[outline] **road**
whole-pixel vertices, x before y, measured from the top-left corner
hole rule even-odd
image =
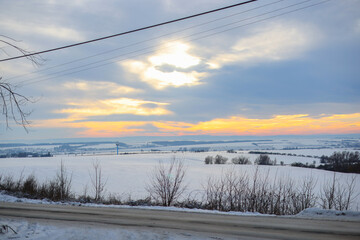
[[[107,208],[75,206],[10,203],[0,202],[0,217],[24,218],[41,221],[54,222],[79,223],[84,224],[89,223],[94,224],[105,225],[111,227],[135,227],[144,229],[149,228],[155,228],[186,232],[194,232],[198,234],[205,234],[208,236],[221,236],[221,238],[252,239],[299,239],[303,240],[310,239],[335,239],[339,240],[352,239],[360,239],[360,222],[352,222],[321,220],[315,220],[268,216],[239,216],[218,214],[198,213],[190,213],[170,211],[117,208]]]

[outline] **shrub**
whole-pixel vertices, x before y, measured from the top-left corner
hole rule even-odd
[[[184,184],[184,179],[186,171],[183,162],[173,159],[168,167],[166,167],[160,162],[158,166],[154,169],[151,176],[150,183],[146,188],[151,197],[155,198],[156,200],[160,200],[163,206],[171,206],[181,195],[185,191],[186,187]]]
[[[213,164],[214,162],[214,158],[211,156],[207,156],[205,159],[205,164]]]
[[[227,161],[229,159],[220,155],[216,155],[214,163],[217,164],[225,164]]]
[[[275,162],[271,160],[269,156],[265,154],[260,154],[260,156],[256,158],[255,163],[255,164],[260,165],[274,165],[275,163]]]
[[[71,192],[71,177],[69,177],[63,163],[61,163],[61,167],[56,176],[53,180],[45,182],[40,185],[37,179],[34,175],[29,175],[24,181],[22,173],[17,181],[15,181],[12,176],[4,177],[0,176],[0,190],[5,190],[9,192],[20,196],[25,195],[30,198],[47,198],[54,201],[65,200],[70,200],[73,196]]]
[[[333,177],[331,181],[327,181],[322,187],[320,197],[321,205],[323,209],[333,209],[341,211],[349,209],[351,204],[354,200],[355,196],[356,182],[356,175],[347,178],[346,184],[341,185],[337,177],[335,171]]]
[[[36,196],[38,193],[38,184],[36,179],[34,175],[29,175],[25,181],[24,181],[22,185],[21,192],[28,194],[32,196]]]
[[[232,159],[232,163],[235,164],[252,164],[248,157],[242,156],[237,156],[239,157],[235,157]]]
[[[283,215],[296,214],[307,208],[315,206],[317,198],[314,192],[316,181],[311,177],[307,177],[301,182],[296,182],[290,178],[280,178],[271,183],[269,182],[268,173],[260,173],[257,167],[255,173],[250,177],[245,173],[230,171],[224,173],[218,178],[208,178],[207,184],[204,186],[205,198],[204,206],[208,209],[225,211],[260,212],[258,213]]]

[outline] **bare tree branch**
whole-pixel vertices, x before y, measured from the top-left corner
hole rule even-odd
[[[16,88],[17,88],[14,84],[4,81],[2,77],[0,77],[0,108],[2,108],[2,114],[5,118],[6,125],[7,129],[11,129],[10,126],[10,119],[18,125],[22,125],[26,132],[28,132],[27,128],[30,124],[27,118],[31,112],[25,112],[24,107],[29,103],[33,103],[35,101],[17,92]],[[31,53],[17,46],[18,41],[4,35],[0,35],[1,39],[0,38],[0,43],[4,44],[10,48],[14,49],[24,55]],[[26,57],[30,60],[33,65],[38,66],[43,60],[39,55]],[[0,50],[7,55],[9,55],[7,51],[4,50],[4,46]]]
[[[173,158],[168,167],[166,167],[160,162],[157,168],[154,169],[151,176],[150,182],[146,189],[151,196],[156,199],[161,201],[162,206],[171,206],[182,194],[186,189],[186,185],[184,185],[184,181],[186,169],[182,161],[177,160]]]

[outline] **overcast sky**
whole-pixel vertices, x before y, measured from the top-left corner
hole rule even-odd
[[[35,67],[29,60],[20,59],[0,63],[0,76],[9,83],[19,86],[16,91],[37,101],[26,106],[26,111],[31,111],[29,133],[10,122],[11,131],[6,129],[4,117],[1,118],[0,140],[37,139],[83,137],[162,136],[195,135],[272,135],[343,134],[360,133],[360,0],[329,1],[317,0],[260,0],[256,2],[189,20],[98,42],[41,55],[41,65]],[[233,0],[135,0],[129,1],[61,0],[20,0],[14,1],[0,0],[0,35],[7,36],[19,42],[1,37],[29,51],[34,52],[122,32],[241,2]],[[0,58],[19,55],[15,50],[1,44]]]

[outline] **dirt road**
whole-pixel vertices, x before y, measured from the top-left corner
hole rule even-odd
[[[156,228],[188,232],[204,233],[209,236],[217,236],[242,239],[299,239],[303,240],[308,239],[360,239],[360,222],[351,222],[320,220],[314,220],[277,217],[239,216],[217,214],[195,213],[189,213],[169,211],[136,209],[102,208],[96,207],[45,205],[17,203],[8,203],[0,202],[0,216],[7,217],[25,218],[44,221],[53,221],[99,224],[114,227],[124,226],[146,228]]]

